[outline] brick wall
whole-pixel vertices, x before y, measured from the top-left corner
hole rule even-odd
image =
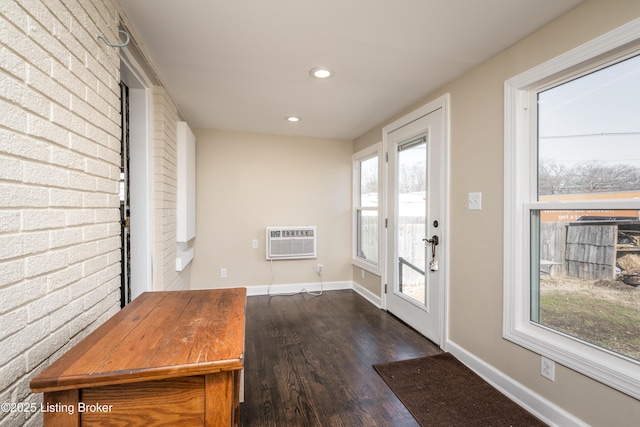
[[[111,0],[0,0],[0,214],[0,402],[41,402],[42,394],[30,394],[29,381],[38,372],[119,310],[120,263],[119,184],[120,147],[119,52],[95,38],[102,33],[108,40],[118,41],[118,4]],[[170,268],[171,238],[175,241],[175,208],[170,204],[175,198],[175,134],[176,108],[162,88],[156,90],[157,105],[165,112],[156,112],[156,124],[163,131],[156,131],[156,179],[155,216],[156,226],[154,256],[159,256],[154,273],[155,289],[188,288],[188,271],[180,275]],[[42,414],[0,413],[0,426],[41,425]]]
[[[154,147],[153,151],[154,175],[154,270],[154,290],[173,290],[188,289],[191,264],[178,274],[176,270],[176,202],[177,176],[177,150],[176,146],[178,113],[177,108],[163,87],[158,86],[154,88]]]

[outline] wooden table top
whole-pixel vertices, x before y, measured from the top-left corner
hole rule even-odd
[[[35,377],[29,384],[33,392],[41,392],[90,387],[214,373],[222,371],[242,369],[244,348],[246,288],[229,289],[158,292],[148,292],[141,295]]]

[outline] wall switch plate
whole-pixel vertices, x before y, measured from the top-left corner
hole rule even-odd
[[[541,357],[541,376],[542,376],[550,380],[550,381],[554,381],[555,377],[555,362],[552,360],[545,358],[546,357]]]
[[[468,209],[471,210],[481,210],[482,208],[482,194],[483,193],[479,192],[468,193]]]

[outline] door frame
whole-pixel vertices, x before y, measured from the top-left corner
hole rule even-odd
[[[446,351],[446,344],[448,340],[448,314],[450,259],[449,247],[450,233],[449,209],[450,199],[450,169],[449,165],[450,159],[450,95],[447,93],[405,115],[382,128],[383,135],[382,148],[383,155],[388,159],[389,147],[388,139],[390,133],[438,109],[442,109],[443,131],[443,158],[440,159],[441,163],[443,182],[440,182],[440,189],[442,196],[442,202],[440,208],[440,241],[438,249],[445,262],[441,262],[440,271],[442,278],[440,285],[439,302],[440,343],[436,343]],[[382,245],[380,258],[385,261],[381,263],[381,308],[387,311],[387,295],[385,291],[388,287],[392,293],[393,284],[388,284],[387,280],[390,266],[388,264],[388,244],[390,236],[390,230],[385,226],[382,235]],[[389,169],[388,164],[385,160],[383,170],[383,186],[385,193],[389,182]],[[382,203],[382,214],[385,219],[389,217],[389,204],[385,197]]]
[[[136,166],[131,168],[130,173],[133,178],[130,188],[131,208],[131,230],[130,234],[131,254],[131,278],[130,283],[131,301],[144,292],[153,290],[153,177],[152,156],[153,144],[152,133],[153,125],[152,108],[153,104],[152,81],[136,58],[136,54],[128,46],[120,49],[121,79],[129,88],[130,110],[130,140],[136,140],[136,145],[130,145],[130,163]]]

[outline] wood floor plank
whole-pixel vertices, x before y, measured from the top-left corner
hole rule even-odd
[[[376,426],[413,427],[419,426],[403,405],[373,369],[372,364],[431,355],[441,352],[434,344],[392,316],[372,305],[355,292],[348,290],[325,292],[319,297],[303,294],[292,296],[260,296],[247,298],[245,365],[245,401],[240,406],[240,426],[307,426],[311,427],[368,425]]]

